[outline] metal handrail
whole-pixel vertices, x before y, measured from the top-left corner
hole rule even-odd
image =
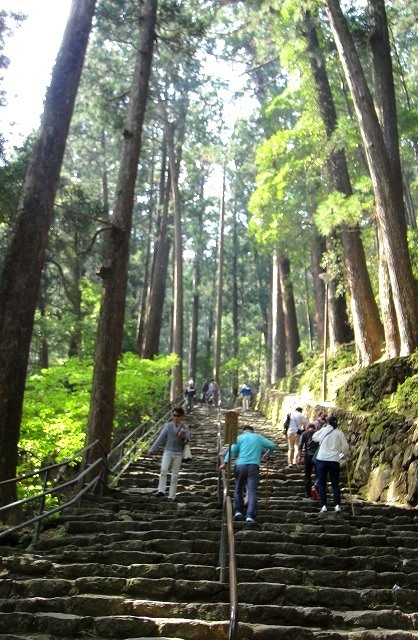
[[[24,480],[35,476],[40,475],[45,472],[49,472],[54,469],[69,466],[70,463],[75,461],[80,458],[82,454],[94,447],[97,445],[99,445],[105,453],[103,446],[98,439],[88,446],[82,449],[74,455],[74,457],[70,458],[58,463],[53,464],[23,475],[6,480],[0,481],[0,485],[3,485]]]
[[[221,532],[220,550],[219,554],[220,576],[220,582],[224,583],[226,579],[226,570],[227,554],[229,559],[228,571],[229,583],[230,617],[228,640],[235,640],[238,626],[238,601],[237,578],[235,547],[233,520],[232,501],[229,495],[230,465],[231,455],[229,455],[228,472],[226,475],[224,470],[220,471],[218,477],[218,487],[220,479],[223,486],[223,502]],[[220,413],[218,415],[217,452],[217,458],[218,462],[221,452]]]
[[[83,495],[96,486],[101,476],[98,474],[74,496],[73,496],[71,500],[52,509],[47,512],[43,512],[36,516],[26,521],[8,529],[0,533],[0,539],[5,537],[23,528],[42,521],[43,519],[61,511],[65,508],[77,502]],[[71,481],[57,487],[45,491],[42,495],[48,495],[65,487],[74,484],[88,473],[90,473],[92,468],[102,463],[102,459],[98,459],[92,466],[86,469],[78,476]],[[39,530],[37,529],[34,538],[35,543],[39,537]],[[16,505],[21,504],[25,501],[22,500],[13,504]],[[33,496],[33,498],[38,498],[38,496]],[[30,499],[26,499],[27,503]],[[13,505],[6,505],[12,507]]]
[[[52,515],[61,511],[80,500],[82,496],[90,490],[94,490],[99,482],[108,487],[113,487],[117,482],[122,474],[137,457],[139,448],[138,442],[144,445],[141,450],[145,447],[149,439],[171,412],[171,408],[144,432],[149,421],[137,427],[112,449],[107,455],[101,442],[97,440],[77,453],[74,457],[65,461],[51,465],[21,476],[4,481],[0,484],[17,483],[26,479],[44,474],[43,491],[28,497],[0,507],[0,514],[40,499],[40,506],[37,515],[0,532],[0,540],[19,530],[37,523],[37,527],[34,537],[34,542],[38,540],[40,533],[40,525],[43,520]],[[48,489],[46,487],[49,480],[49,473],[55,469],[62,469],[61,476],[65,469],[71,468],[71,463],[82,459],[82,455],[97,445],[101,447],[104,455],[91,464],[87,464],[83,470],[71,479]],[[74,485],[78,486],[88,473],[89,474],[97,468],[97,475],[86,485],[81,487],[70,500],[48,511],[44,511],[46,497],[63,491]],[[112,480],[105,482],[104,477],[113,476],[122,465],[122,468]],[[108,464],[112,458],[118,453],[116,462],[112,467]],[[125,444],[133,440],[132,444],[125,452]]]

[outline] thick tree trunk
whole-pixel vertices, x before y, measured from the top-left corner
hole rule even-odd
[[[323,256],[326,250],[326,241],[324,237],[320,236],[314,229],[311,238],[311,252],[310,252],[314,291],[315,307],[315,321],[318,345],[322,346],[324,337],[324,285],[318,275],[324,270],[321,265]]]
[[[144,335],[146,314],[148,302],[148,298],[150,287],[151,246],[152,242],[153,220],[154,208],[151,203],[148,215],[148,219],[147,240],[142,288],[140,294],[138,309],[138,316],[136,342],[136,351],[140,357],[142,357],[144,341]]]
[[[222,319],[223,282],[224,247],[224,230],[225,208],[225,196],[226,184],[225,171],[224,169],[223,177],[221,198],[219,218],[218,235],[217,271],[216,294],[215,329],[214,352],[214,358],[213,377],[219,386],[220,384],[221,343]]]
[[[263,334],[264,338],[264,353],[266,364],[266,370],[269,370],[269,384],[271,376],[271,365],[268,357],[268,352],[271,347],[271,342],[269,336],[271,321],[270,317],[271,309],[271,295],[270,297],[272,272],[271,271],[271,259],[267,256],[265,256],[254,250],[254,258],[257,275],[258,293],[259,304],[260,308],[261,320],[260,330]]]
[[[353,330],[348,321],[346,298],[341,295],[337,295],[336,281],[331,281],[328,287],[328,294],[329,298],[328,307],[329,320],[328,333],[330,353],[335,353],[340,345],[349,343],[353,341]]]
[[[237,221],[237,213],[235,204],[234,202],[233,216],[232,239],[232,263],[231,267],[232,271],[231,275],[232,279],[232,317],[233,333],[232,356],[237,359],[239,354],[239,313],[238,290],[238,257],[239,251]],[[233,374],[232,389],[232,396],[234,399],[238,397],[239,389],[239,373],[237,369]]]
[[[300,345],[300,340],[297,320],[296,309],[290,272],[290,262],[288,258],[279,255],[279,270],[280,284],[283,307],[286,342],[287,360],[290,373],[294,369],[296,365],[302,362],[302,357],[299,351]]]
[[[40,347],[39,364],[42,369],[47,369],[49,366],[49,345],[47,336],[42,328],[40,338],[41,342]],[[42,289],[43,289],[41,284],[38,305],[40,314],[43,319],[45,318],[45,301]],[[44,325],[44,323],[41,324]]]
[[[400,346],[400,339],[398,329],[395,306],[393,301],[392,292],[386,258],[383,251],[380,239],[381,232],[378,227],[379,276],[379,281],[380,303],[385,334],[386,354],[386,358],[394,358],[399,354]]]
[[[124,139],[117,184],[112,225],[108,237],[104,264],[100,271],[103,282],[103,291],[97,338],[97,342],[86,444],[91,446],[97,439],[102,444],[94,446],[89,455],[89,463],[103,456],[103,451],[110,452],[113,426],[116,374],[122,339],[127,281],[127,267],[129,256],[129,246],[135,189],[141,145],[143,122],[145,114],[155,35],[157,4],[156,0],[143,0],[142,20],[137,59],[130,94],[129,108],[123,134]]]
[[[350,294],[353,325],[357,352],[360,364],[365,367],[375,360],[381,357],[384,339],[383,329],[379,316],[377,304],[374,296],[368,271],[362,242],[358,226],[350,227],[341,224],[340,230],[344,255],[345,276]],[[306,12],[304,23],[304,33],[308,48],[311,67],[316,85],[320,111],[327,137],[330,140],[337,127],[337,115],[323,55],[319,43],[318,37],[309,12]],[[352,189],[344,150],[332,151],[329,158],[328,169],[335,189],[347,196],[352,196]]]
[[[402,172],[399,148],[399,140],[397,124],[397,114],[396,99],[388,28],[385,8],[383,0],[368,0],[370,22],[369,44],[371,55],[373,74],[373,97],[376,110],[382,130],[394,180],[399,192],[406,183]],[[400,352],[400,341],[395,308],[382,235],[382,231],[378,230],[379,246],[379,279],[382,313],[385,322],[386,352],[387,357],[394,357]],[[410,190],[406,189],[406,193],[408,196]],[[398,193],[398,199],[402,195]]]
[[[387,258],[389,273],[395,305],[401,344],[400,355],[409,355],[418,345],[418,291],[413,275],[406,234],[405,212],[401,189],[392,171],[392,166],[383,135],[374,106],[372,97],[366,81],[362,67],[338,0],[326,0],[327,10],[334,37],[353,99],[363,139],[375,196],[377,220],[382,232],[383,249]]]
[[[272,332],[271,379],[270,381],[273,385],[277,380],[286,376],[286,337],[283,304],[280,282],[279,256],[275,249],[273,253],[272,272],[271,302],[272,316]]]
[[[157,238],[154,249],[151,273],[150,291],[147,297],[147,306],[143,341],[142,358],[151,359],[159,353],[159,348],[168,271],[169,259],[171,244],[168,234],[170,195],[170,187],[171,181],[169,175],[167,178],[166,151],[165,138],[163,142],[159,192],[159,208],[162,212],[157,223]]]
[[[51,83],[46,95],[44,112],[38,136],[34,146],[23,186],[13,233],[6,253],[0,278],[0,480],[12,478],[16,475],[18,445],[27,367],[34,320],[49,230],[52,222],[54,202],[69,128],[85,56],[96,0],[73,0],[67,25],[52,76]],[[0,504],[16,499],[15,486],[0,486]]]
[[[195,250],[193,280],[192,306],[189,347],[189,357],[188,368],[190,377],[196,381],[198,344],[200,305],[201,264],[203,253],[203,221],[205,212],[204,197],[204,192],[205,178],[202,170],[202,176],[200,182],[200,192],[199,196],[200,202],[198,206],[197,219],[197,228],[195,242]]]
[[[171,401],[175,401],[183,392],[183,375],[182,371],[183,363],[183,300],[184,296],[183,287],[183,256],[181,212],[181,200],[179,186],[178,182],[179,178],[179,167],[176,160],[174,142],[173,125],[166,120],[165,123],[165,132],[166,136],[171,180],[171,190],[173,201],[174,252],[173,295],[173,325],[172,329],[173,351],[179,358],[179,362],[172,370]]]

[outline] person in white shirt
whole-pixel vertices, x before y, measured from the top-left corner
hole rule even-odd
[[[303,415],[301,407],[297,407],[294,411],[290,413],[290,419],[286,435],[288,443],[288,466],[291,467],[295,464],[297,464],[298,448],[299,437],[302,432],[303,428],[307,423],[307,418]]]
[[[318,431],[312,437],[313,441],[319,442],[320,446],[316,455],[316,468],[322,513],[327,511],[327,474],[329,474],[333,495],[335,512],[340,512],[340,489],[339,485],[340,467],[341,459],[348,455],[349,447],[347,440],[344,434],[338,427],[338,420],[336,416],[330,416],[327,420],[327,424]]]

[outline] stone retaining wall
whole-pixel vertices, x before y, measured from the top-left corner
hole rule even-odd
[[[295,394],[288,394],[272,389],[266,389],[257,400],[257,409],[270,419],[281,430],[286,414],[296,406],[302,406],[305,413],[310,420],[314,419],[320,409],[339,416],[341,426],[348,438],[350,446],[350,467],[353,483],[358,493],[367,500],[402,505],[416,506],[418,502],[418,420],[394,414],[385,413],[380,416],[371,412],[355,412],[342,409],[330,403],[322,405],[304,401],[302,397]]]

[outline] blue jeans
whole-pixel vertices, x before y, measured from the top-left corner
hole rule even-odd
[[[340,505],[340,490],[339,485],[340,467],[340,463],[335,461],[327,461],[316,459],[316,469],[321,506],[327,505],[327,475],[329,472],[329,476],[333,493],[334,505]]]
[[[257,490],[259,478],[259,465],[253,464],[247,464],[241,465],[237,464],[235,468],[234,511],[244,513],[244,502],[243,493],[246,486],[247,488],[247,516],[255,517],[256,511]]]

